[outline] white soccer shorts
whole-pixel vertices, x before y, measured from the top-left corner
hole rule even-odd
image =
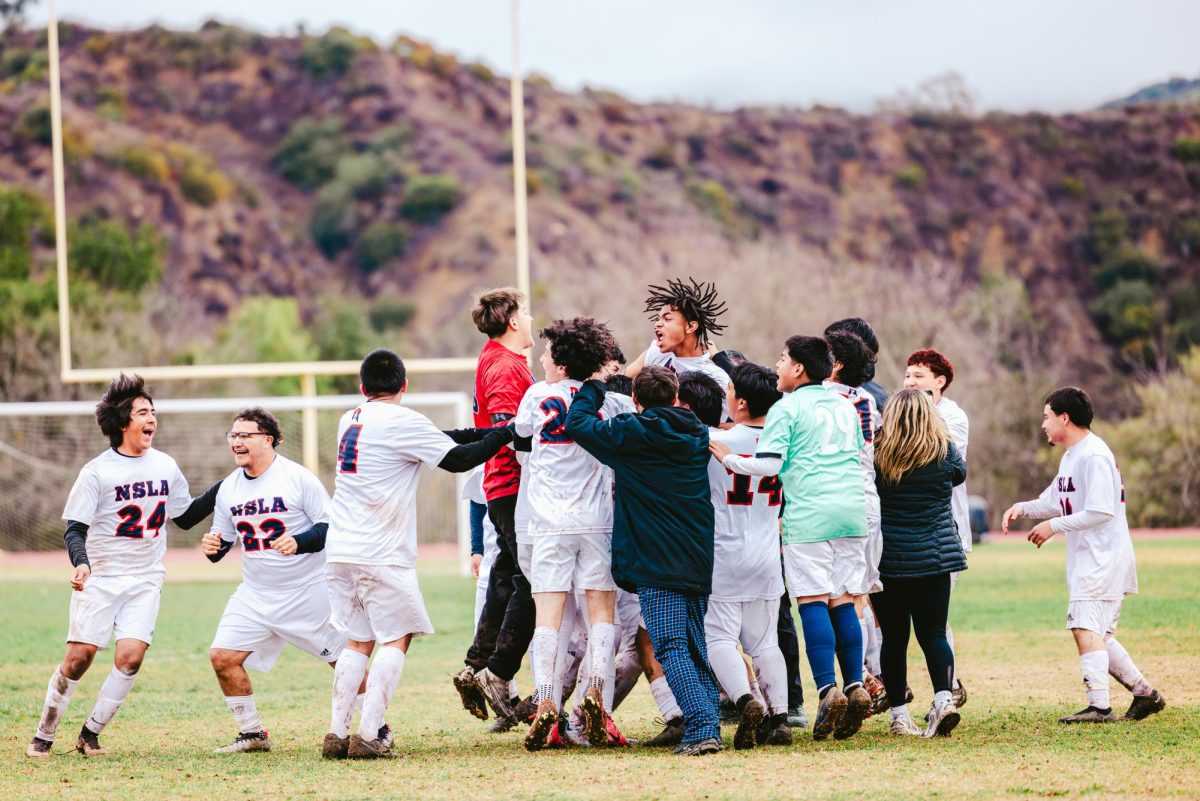
[[[881,522],[876,508],[876,516],[868,515],[868,534],[865,554],[867,570],[867,593],[880,592],[884,587],[878,570],[883,548],[883,541],[881,527]]]
[[[766,649],[778,646],[777,629],[780,602],[778,598],[765,600],[761,599],[748,601],[724,601],[710,598],[705,619],[705,637],[710,649],[714,642],[729,641],[742,646],[744,651],[752,657]]]
[[[819,542],[786,544],[783,548],[785,577],[790,595],[794,598],[825,595],[836,598],[844,594],[859,595],[866,594],[870,588],[867,561],[867,548],[869,537],[848,537]]]
[[[246,668],[269,673],[287,642],[326,662],[335,662],[346,644],[346,637],[331,625],[329,595],[324,580],[301,588],[270,591],[252,589],[240,584],[227,603],[212,643],[212,648],[251,652],[244,662]]]
[[[634,647],[634,643],[638,628],[646,628],[641,612],[639,600],[637,595],[618,588],[616,592],[615,614],[616,622],[620,630],[617,652],[621,653]]]
[[[1082,629],[1091,631],[1101,636],[1115,634],[1124,600],[1071,600],[1067,606],[1066,629]]]
[[[349,639],[360,642],[375,641],[381,644],[397,640],[407,635],[420,636],[435,633],[425,607],[415,569],[391,565],[364,565],[341,563],[327,563],[327,580],[332,626]]]
[[[137,639],[149,645],[152,641],[161,596],[162,576],[91,576],[87,580],[82,591],[72,591],[67,642],[78,642],[94,645],[101,649],[107,648],[111,639]]]
[[[518,566],[523,574],[528,580],[531,575],[532,569],[532,560],[533,546],[531,542],[523,541],[518,540],[516,557]]]
[[[615,591],[616,587],[611,575],[611,531],[580,534],[541,534],[534,539],[531,563],[532,574],[530,580],[532,592],[565,592],[575,590]]]

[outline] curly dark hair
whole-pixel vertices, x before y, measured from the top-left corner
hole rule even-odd
[[[727,327],[716,320],[727,310],[726,304],[718,299],[715,283],[699,282],[689,277],[690,285],[679,279],[669,279],[666,286],[650,285],[645,310],[654,320],[663,306],[669,306],[681,314],[686,321],[697,323],[696,335],[699,343],[707,346],[710,336],[718,335]]]
[[[586,381],[611,359],[615,341],[607,325],[588,317],[578,317],[568,320],[556,320],[539,332],[541,337],[549,341],[551,357],[555,364],[565,369],[568,379]]]
[[[132,407],[134,400],[141,397],[153,404],[153,399],[146,388],[144,380],[139,375],[127,376],[123,373],[112,380],[96,407],[95,414],[97,422],[102,432],[107,436],[112,447],[116,448],[123,443],[123,430],[130,424]]]
[[[268,411],[260,407],[250,407],[237,414],[233,422],[244,421],[256,424],[261,431],[272,438],[272,448],[278,448],[282,441],[282,434],[278,420]]]
[[[837,382],[853,387],[859,387],[870,378],[869,367],[874,364],[876,358],[865,341],[856,334],[844,329],[827,332],[825,337],[834,360],[841,365],[837,378]]]

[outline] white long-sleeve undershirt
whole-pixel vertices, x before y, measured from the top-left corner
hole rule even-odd
[[[735,454],[730,454],[722,460],[722,464],[732,472],[745,475],[766,476],[777,475],[782,468],[783,462],[781,457],[742,456]]]

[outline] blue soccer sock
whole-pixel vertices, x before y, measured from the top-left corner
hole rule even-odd
[[[836,642],[835,634],[828,605],[824,602],[818,601],[797,605],[801,622],[807,658],[818,690],[837,683],[834,665]]]
[[[862,683],[863,655],[863,643],[861,630],[854,603],[847,603],[829,608],[829,616],[836,639],[837,658],[841,670],[844,686]]]

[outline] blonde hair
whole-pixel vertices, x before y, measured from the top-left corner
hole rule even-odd
[[[879,434],[875,446],[875,467],[886,483],[895,484],[906,474],[922,466],[943,460],[947,455],[950,443],[949,431],[930,398],[924,391],[905,388],[892,397],[886,405]]]

